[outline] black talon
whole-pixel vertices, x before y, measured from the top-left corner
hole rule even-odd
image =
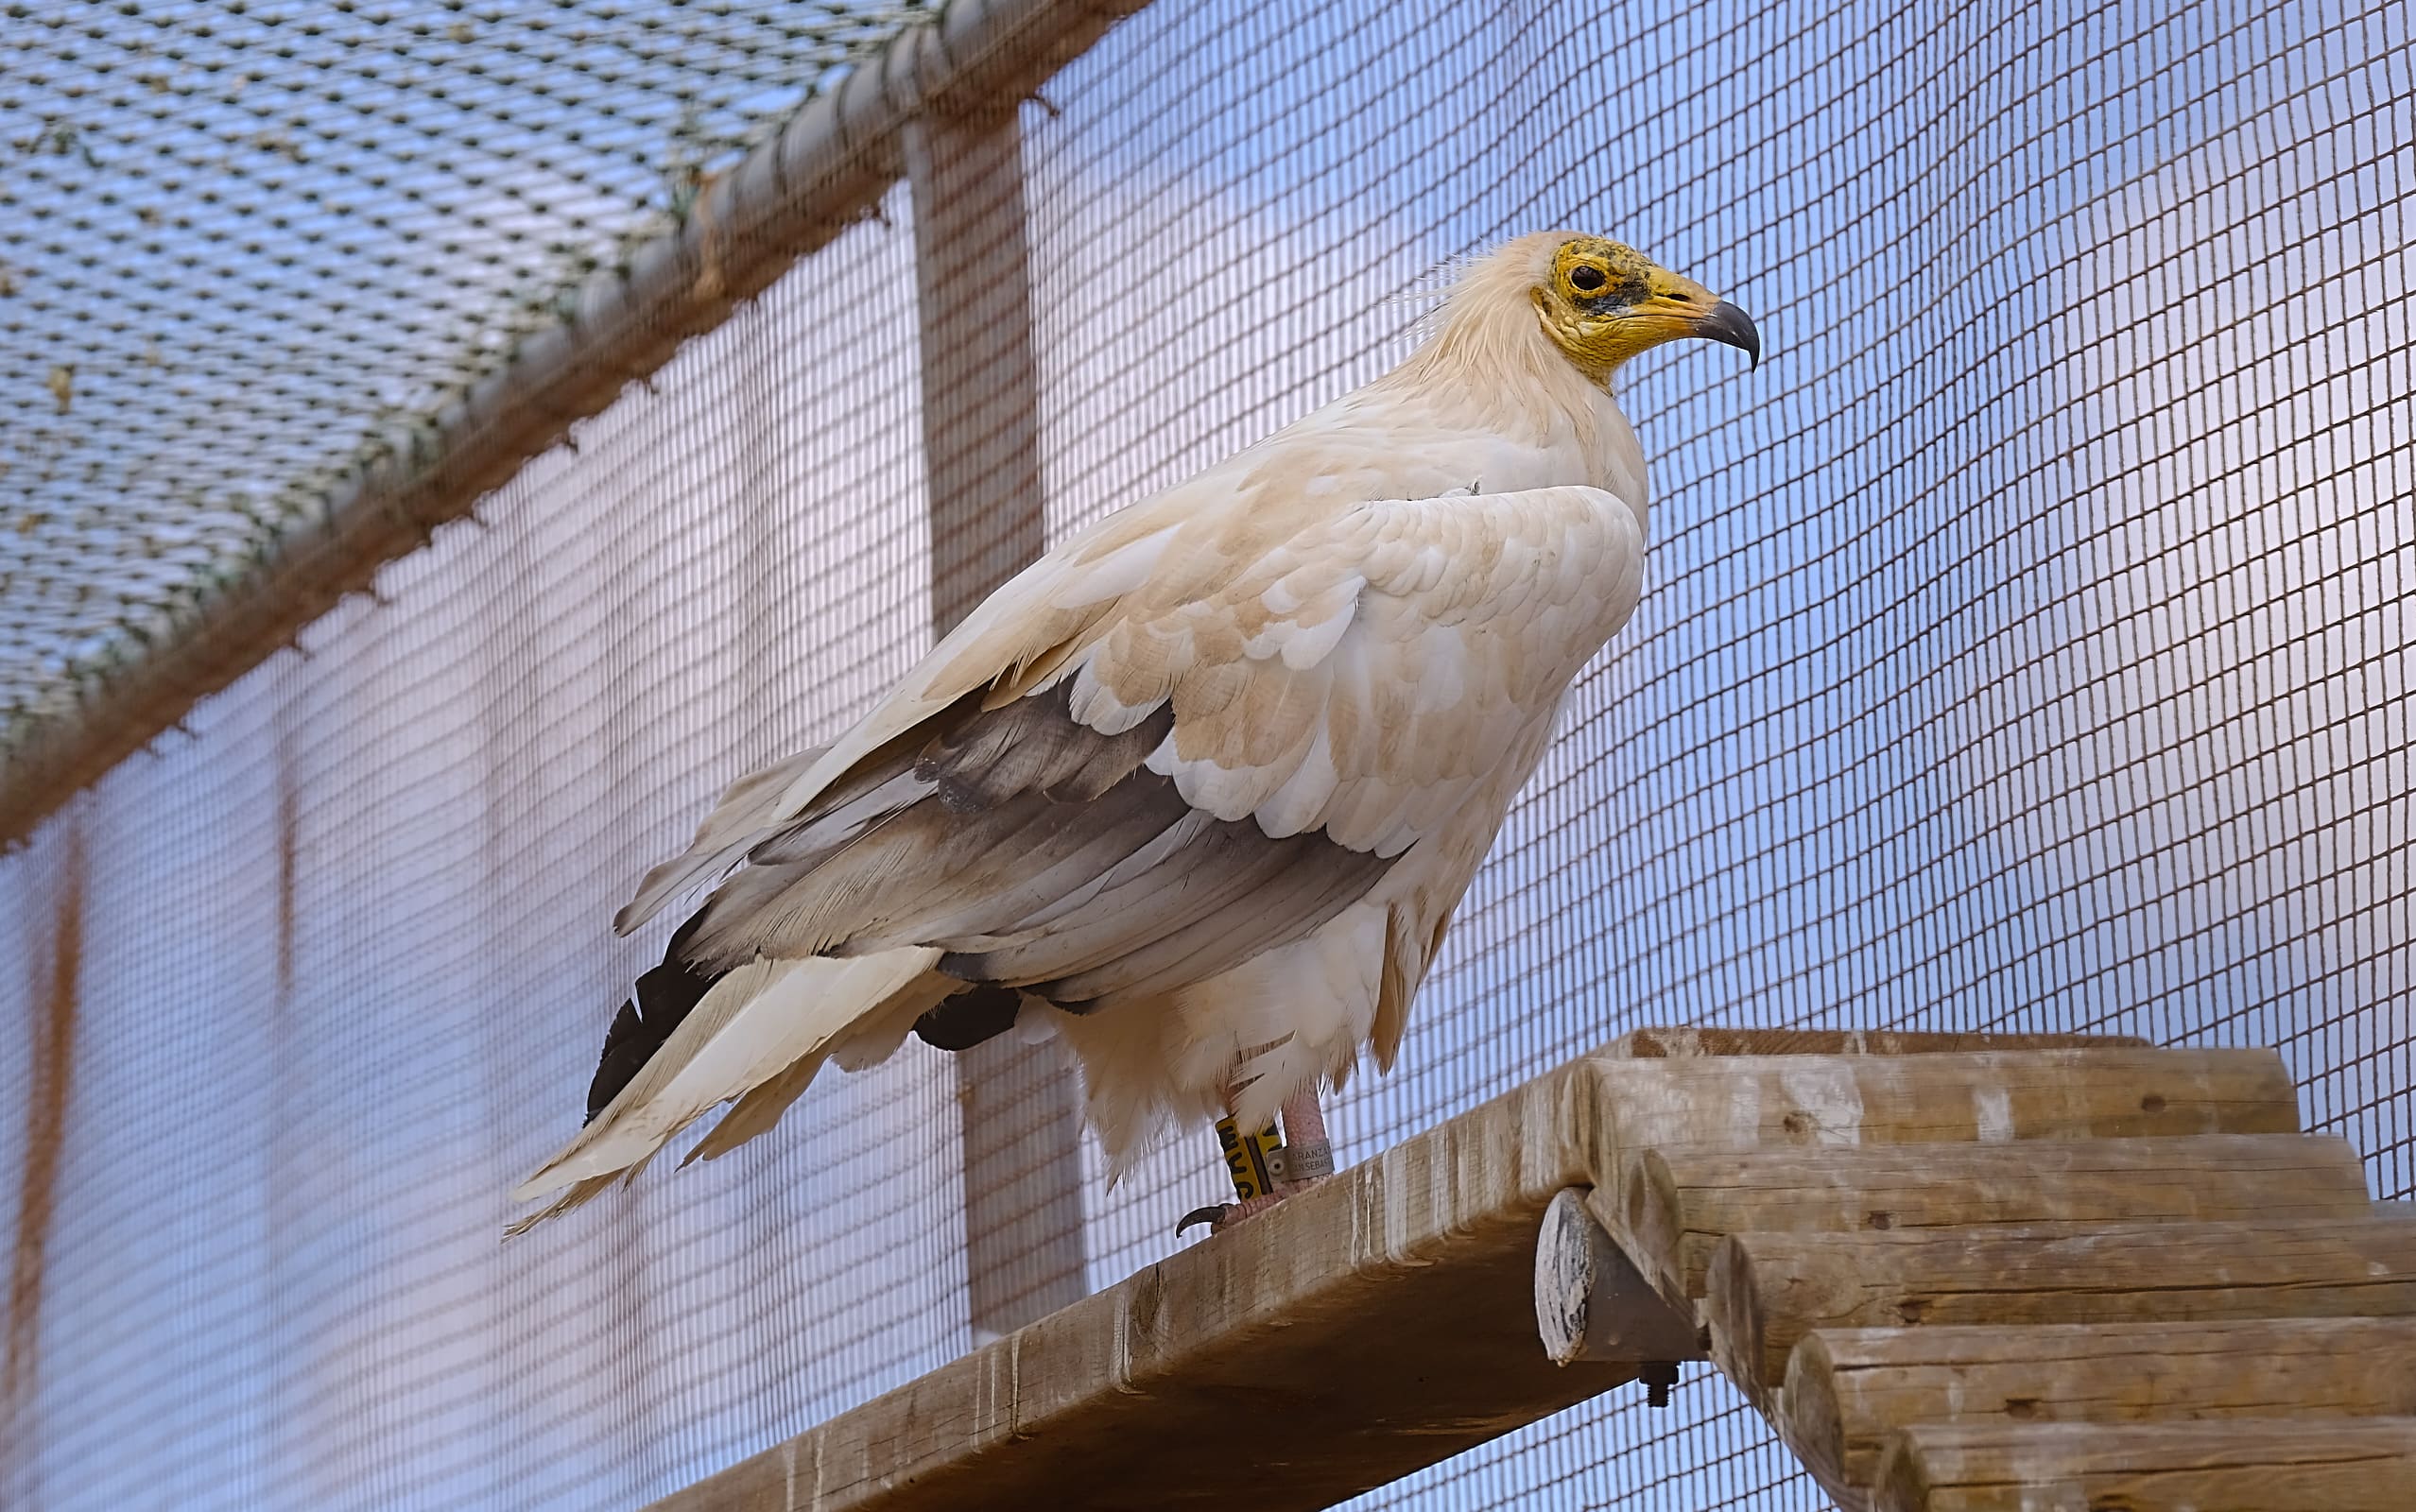
[[[1180,1237],[1191,1227],[1200,1224],[1210,1225],[1212,1230],[1221,1223],[1232,1205],[1219,1203],[1194,1210],[1183,1216],[1177,1226],[1176,1234]]]

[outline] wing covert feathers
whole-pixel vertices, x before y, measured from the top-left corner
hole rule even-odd
[[[749,847],[773,827],[783,792],[827,749],[827,746],[807,749],[733,782],[702,821],[687,850],[649,870],[631,900],[614,919],[616,933],[628,934],[652,917],[668,900],[737,864]]]

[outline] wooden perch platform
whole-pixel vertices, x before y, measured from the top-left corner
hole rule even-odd
[[[2338,1139],[2301,1135],[2295,1088],[2270,1051],[2152,1049],[2134,1041],[2070,1037],[1642,1030],[1423,1134],[1263,1214],[657,1503],[655,1512],[928,1512],[962,1508],[1322,1508],[1640,1377],[1660,1384],[1704,1353],[1734,1377],[1843,1508],[2416,1506],[2409,1434],[2416,1411],[2416,1221],[2369,1201],[2356,1156]]]

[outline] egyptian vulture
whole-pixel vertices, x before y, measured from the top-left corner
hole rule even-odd
[[[1118,1171],[1164,1131],[1225,1114],[1256,1130],[1281,1113],[1296,1173],[1332,1169],[1317,1096],[1367,1053],[1389,1071],[1420,983],[1514,795],[1540,761],[1571,679],[1629,617],[1639,597],[1648,518],[1646,458],[1609,386],[1627,359],[1676,337],[1710,337],[1759,357],[1759,334],[1744,312],[1622,244],[1555,231],[1520,237],[1470,265],[1448,291],[1424,342],[1396,369],[1191,478],[1077,533],[990,596],[843,736],[735,782],[705,818],[688,851],[652,869],[614,923],[624,934],[711,885],[609,1027],[582,1130],[513,1194],[568,1193],[520,1228],[591,1196],[718,1104],[733,1104],[689,1156],[716,1156],[769,1128],[829,1060],[853,1070],[887,1058],[909,1034],[952,1050],[1009,1030],[1053,1031],[1080,1063],[1087,1116]],[[1230,1222],[1294,1189],[1296,1181],[1222,1214]]]

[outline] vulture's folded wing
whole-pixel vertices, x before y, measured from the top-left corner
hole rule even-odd
[[[1444,826],[1556,708],[1568,682],[1634,606],[1643,545],[1636,513],[1608,492],[1564,486],[1514,493],[1370,502],[1328,511],[1240,554],[1216,529],[1147,532],[1074,567],[1044,562],[985,605],[965,642],[945,641],[905,685],[797,779],[766,816],[758,788],[667,874],[691,880],[725,862],[733,833],[746,830],[745,867],[713,895],[691,932],[693,958],[716,971],[820,955],[896,960],[860,1003],[784,1004],[782,1017],[811,1017],[811,1033],[753,1027],[734,989],[709,1000],[732,1026],[673,1036],[681,1065],[648,1063],[644,1082],[682,1093],[667,1117],[625,1091],[582,1136],[582,1159],[548,1169],[547,1178],[587,1177],[641,1160],[703,1107],[781,1078],[783,1105],[802,1081],[789,1068],[818,1063],[851,1035],[901,1035],[919,1000],[899,993],[924,977],[1007,985],[1065,1004],[1165,991],[1202,980],[1314,931],[1377,885],[1399,856]],[[718,1040],[744,1030],[750,1048],[723,1054]],[[1022,634],[997,609],[1025,605]]]
[[[1634,602],[1643,555],[1634,512],[1607,493],[1576,487],[1353,506],[1219,573],[1213,590],[1167,601],[1139,583],[1050,664],[1014,656],[837,780],[776,829],[753,819],[744,869],[714,896],[694,934],[690,958],[711,967],[910,947],[941,949],[943,974],[1034,989],[1062,1003],[1185,985],[1315,929],[1375,883],[1389,862],[1455,815],[1501,766]]]

